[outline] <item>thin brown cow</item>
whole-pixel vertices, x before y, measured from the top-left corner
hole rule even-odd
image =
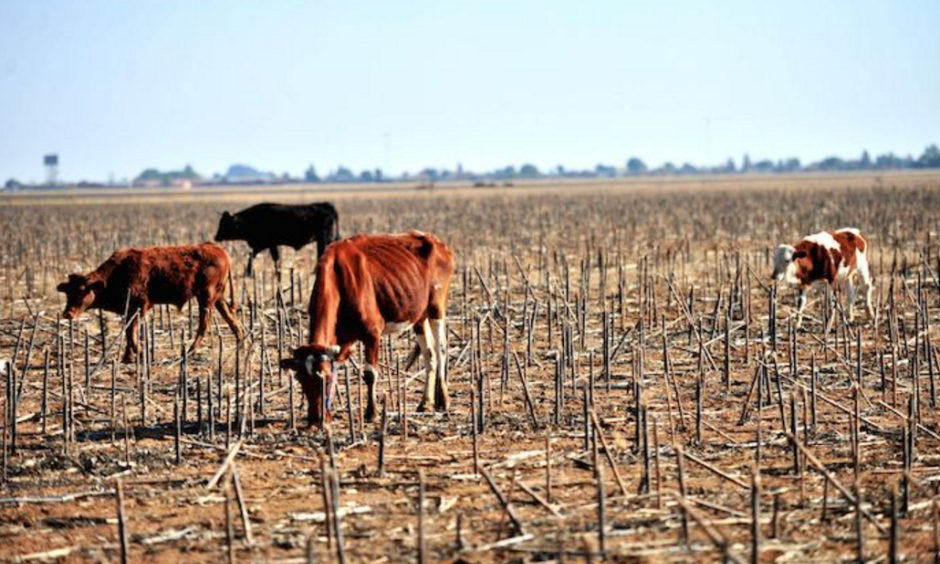
[[[282,366],[296,371],[307,400],[309,424],[318,426],[329,420],[334,381],[331,368],[333,360],[343,362],[351,355],[353,343],[363,342],[365,350],[364,376],[369,390],[365,418],[371,422],[375,417],[375,384],[378,368],[380,341],[383,334],[397,334],[413,327],[424,359],[427,375],[423,399],[418,410],[425,411],[433,399],[436,411],[447,411],[449,404],[446,369],[447,356],[445,318],[449,286],[454,270],[453,255],[446,245],[433,235],[414,231],[395,235],[360,235],[334,243],[328,247],[317,265],[317,276],[310,303],[310,343],[293,351],[292,358],[282,359]]]
[[[233,306],[224,300],[226,281],[231,285],[229,274],[231,260],[224,248],[212,243],[188,246],[136,248],[119,249],[95,270],[86,274],[69,274],[68,281],[58,285],[57,290],[66,294],[67,301],[63,315],[64,319],[73,319],[89,308],[97,308],[116,313],[126,313],[128,321],[138,310],[142,320],[154,304],[171,304],[180,308],[195,296],[199,305],[199,326],[190,350],[196,350],[209,326],[212,306],[216,308],[241,342],[245,335],[233,312]],[[129,323],[126,333],[127,340],[123,362],[132,362],[139,351],[135,323]]]

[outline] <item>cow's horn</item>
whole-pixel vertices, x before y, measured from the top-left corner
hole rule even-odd
[[[335,359],[339,354],[341,350],[341,347],[337,345],[331,345],[327,350],[327,352],[331,358],[331,359]]]

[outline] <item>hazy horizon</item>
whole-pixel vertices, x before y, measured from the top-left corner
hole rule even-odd
[[[312,163],[322,175],[341,165],[356,171],[379,168],[392,175],[428,167],[482,171],[530,162],[541,168],[592,168],[599,163],[622,166],[628,157],[637,156],[653,167],[665,162],[714,165],[749,154],[752,160],[796,157],[807,163],[830,156],[856,158],[864,151],[917,156],[940,137],[940,2],[801,2],[767,5],[743,2],[630,4],[617,2],[481,2],[453,7],[431,2],[300,3],[185,2],[133,3],[0,0],[0,180],[37,181],[43,179],[42,155],[58,153],[62,179],[103,181],[135,176],[146,168],[178,169],[188,164],[206,176],[241,162],[261,170],[299,175]]]

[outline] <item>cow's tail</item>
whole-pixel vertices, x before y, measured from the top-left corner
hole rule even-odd
[[[341,237],[339,222],[339,218],[338,214],[334,215],[333,228],[333,232],[332,236],[334,241],[338,241]]]

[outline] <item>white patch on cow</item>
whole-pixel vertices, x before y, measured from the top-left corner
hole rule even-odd
[[[446,362],[447,344],[447,340],[446,323],[444,319],[432,319],[429,324],[432,332],[435,346],[438,354],[444,356]]]
[[[844,259],[840,259],[840,261],[837,266],[836,281],[839,283],[844,283],[852,273],[847,263]],[[832,256],[830,254],[830,260],[832,260]]]
[[[436,387],[437,367],[437,356],[433,344],[433,334],[429,322],[426,318],[422,323],[423,330],[421,334],[416,334],[416,339],[420,348],[424,363],[426,374],[425,387],[421,402],[424,409],[428,409],[429,406],[433,405],[434,397],[434,391]]]
[[[386,324],[383,330],[383,335],[397,335],[413,327],[413,322],[409,321],[399,322],[386,323]]]
[[[797,266],[795,262],[791,262],[787,267],[784,277],[784,281],[789,285],[796,286],[800,284],[801,282],[797,275]]]
[[[856,269],[862,277],[867,282],[870,278],[870,266],[867,257],[866,253],[856,249]]]
[[[841,228],[836,231],[836,233],[851,233],[857,236],[860,236],[860,230],[856,228],[851,228],[845,227],[847,228]]]
[[[306,357],[305,361],[305,365],[307,373],[311,375],[315,373],[315,369],[316,355],[312,354]]]
[[[425,237],[425,233],[419,230],[412,230],[412,234],[419,237]]]
[[[10,361],[6,359],[0,359],[0,376],[7,376],[9,369],[10,365]]]
[[[366,372],[371,372],[374,374],[378,374],[378,370],[372,365],[368,363],[365,363],[363,371]]]
[[[834,250],[840,250],[840,245],[829,232],[822,232],[807,236],[803,239],[805,241],[817,244],[831,251]]]

